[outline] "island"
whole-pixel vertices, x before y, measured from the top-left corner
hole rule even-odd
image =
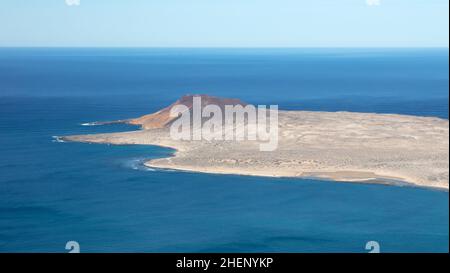
[[[119,145],[156,145],[176,150],[171,157],[150,160],[144,164],[148,167],[221,174],[308,178],[322,179],[345,182],[357,182],[423,186],[448,190],[449,186],[449,120],[440,118],[390,114],[343,112],[297,111],[278,111],[278,145],[274,151],[260,151],[260,141],[250,140],[233,141],[227,140],[177,140],[170,137],[170,125],[180,117],[170,116],[170,110],[173,106],[181,104],[192,110],[193,96],[201,96],[203,105],[214,104],[222,108],[226,105],[248,105],[239,100],[214,97],[206,95],[186,95],[171,105],[157,112],[134,119],[128,119],[117,121],[141,126],[140,130],[116,133],[64,136],[59,138],[65,141],[114,144]]]

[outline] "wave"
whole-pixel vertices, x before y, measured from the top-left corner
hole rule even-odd
[[[79,124],[82,126],[95,126],[104,125],[100,122],[87,122],[89,123],[85,123]]]
[[[123,163],[124,167],[134,169],[132,170],[147,171],[156,171],[156,169],[145,166],[144,162],[145,163],[148,159],[144,158],[135,158],[126,161]]]
[[[52,142],[56,142],[63,143],[65,142],[61,137],[57,136],[52,136],[53,139]]]
[[[133,158],[122,162],[122,165],[126,168],[127,168],[140,171],[147,171],[156,172],[154,171],[163,172],[191,172],[189,171],[178,170],[166,168],[154,168],[146,166],[145,163],[150,159],[148,158]]]
[[[98,121],[83,123],[79,124],[82,126],[96,126],[107,125],[116,124],[127,123],[127,120],[118,120],[114,121]]]

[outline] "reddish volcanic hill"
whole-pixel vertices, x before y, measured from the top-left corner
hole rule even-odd
[[[141,125],[143,129],[149,129],[164,128],[169,126],[172,122],[179,117],[170,117],[170,111],[173,106],[182,104],[186,106],[192,111],[193,97],[201,97],[201,102],[202,108],[206,106],[211,104],[219,106],[223,110],[225,107],[225,105],[239,105],[246,106],[247,104],[237,99],[223,98],[206,95],[185,95],[172,104],[165,108],[157,112],[150,114],[134,119],[128,121],[128,123],[136,125]]]

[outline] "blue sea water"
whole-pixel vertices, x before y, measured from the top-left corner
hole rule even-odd
[[[330,182],[306,179],[270,178],[204,174],[145,168],[141,163],[147,159],[171,155],[172,150],[151,146],[120,146],[57,142],[51,136],[132,130],[136,128],[127,125],[81,126],[87,122],[135,117],[160,109],[186,93],[199,93],[238,98],[251,103],[279,104],[281,109],[371,112],[434,116],[448,119],[448,49],[159,49],[27,49],[3,48],[0,54],[0,252],[65,252],[66,241],[76,240],[84,252],[365,252],[365,242],[373,240],[380,242],[382,252],[449,252],[449,207],[448,192],[423,188]]]

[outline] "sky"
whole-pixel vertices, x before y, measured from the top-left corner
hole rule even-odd
[[[449,47],[449,0],[0,0],[0,47],[191,47]]]

